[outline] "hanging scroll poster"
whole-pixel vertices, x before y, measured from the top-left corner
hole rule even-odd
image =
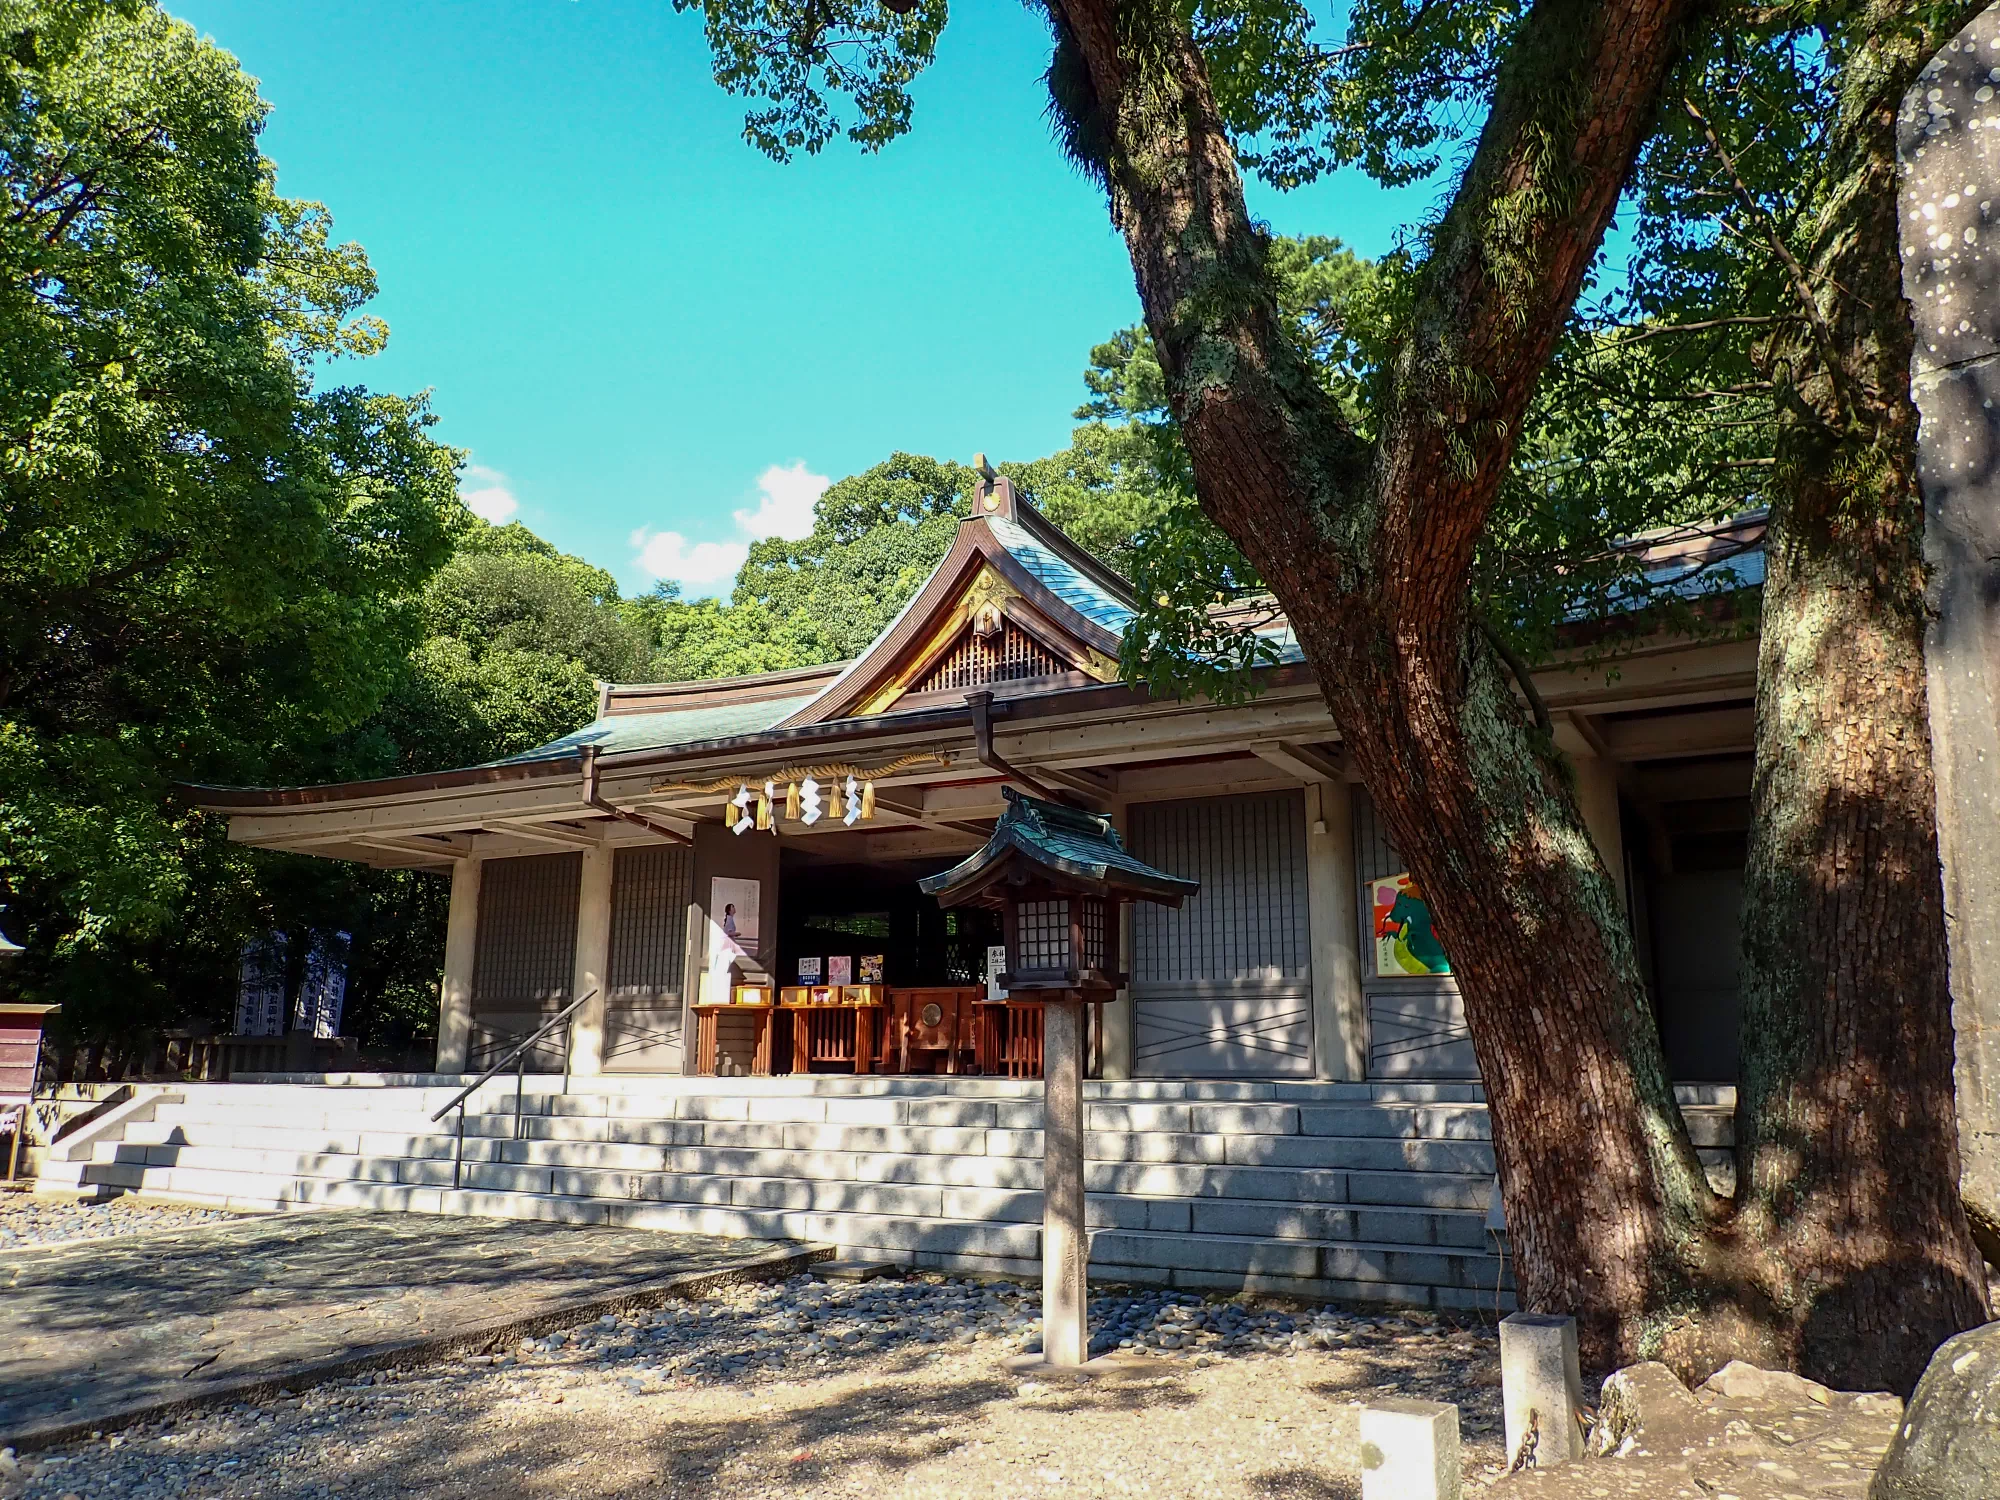
[[[1375,947],[1375,972],[1378,977],[1449,975],[1452,964],[1433,931],[1431,912],[1414,879],[1407,872],[1370,881]]]
[[[717,877],[712,880],[708,911],[709,929],[708,967],[711,973],[723,976],[739,966],[753,967],[759,936],[761,885],[757,880]]]

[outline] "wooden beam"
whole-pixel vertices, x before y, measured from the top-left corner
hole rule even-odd
[[[603,843],[603,832],[585,830],[554,822],[533,822],[522,820],[488,820],[481,825],[487,831],[510,834],[519,837],[572,849],[595,849]]]
[[[1064,790],[1073,792],[1091,804],[1094,810],[1102,810],[1116,800],[1115,777],[1107,777],[1104,773],[1077,769],[1063,769],[1027,764],[1019,768]]]
[[[1749,704],[1709,710],[1664,714],[1603,723],[1602,734],[1609,758],[1630,762],[1751,751],[1754,746],[1754,711]]]
[[[1330,755],[1310,745],[1284,740],[1267,740],[1251,743],[1250,750],[1258,757],[1304,782],[1341,785],[1347,781],[1346,755],[1342,749]]]

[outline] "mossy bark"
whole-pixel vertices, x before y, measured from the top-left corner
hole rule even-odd
[[[1902,290],[1896,195],[1896,118],[1902,98],[1931,54],[1979,8],[1876,2],[1853,7],[1854,50],[1846,62],[1824,198],[1800,258],[1819,316],[1774,341],[1765,354],[1782,390],[1759,658],[1753,833],[1745,879],[1742,1080],[1738,1120],[1739,1218],[1782,1266],[1780,1313],[1800,1369],[1835,1386],[1911,1388],[1938,1343],[1985,1318],[1982,1266],[1959,1202],[1950,999],[1925,676],[1923,524],[1910,374],[1915,329]]]
[[[1282,601],[1357,764],[1460,962],[1460,987],[1485,1084],[1524,1304],[1578,1316],[1586,1358],[1600,1366],[1676,1351],[1676,1331],[1719,1285],[1733,1297],[1746,1278],[1715,1275],[1720,1209],[1677,1109],[1624,914],[1553,746],[1528,723],[1504,666],[1467,614],[1470,563],[1526,408],[1652,119],[1692,5],[1670,0],[1542,0],[1511,47],[1479,147],[1435,240],[1374,444],[1357,438],[1282,337],[1262,249],[1198,51],[1166,3],[1053,0],[1060,41],[1052,75],[1076,145],[1097,150],[1207,512],[1244,548]]]

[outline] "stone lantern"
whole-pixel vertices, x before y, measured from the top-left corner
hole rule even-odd
[[[1127,979],[1120,971],[1120,906],[1139,899],[1176,908],[1200,886],[1155,869],[1129,854],[1108,818],[1006,789],[1004,811],[985,847],[956,866],[918,883],[943,906],[977,903],[1002,911],[1006,962],[999,983],[1010,993],[1043,1002],[1044,1090],[1043,1364],[1059,1368],[1080,1368],[1087,1360],[1087,1242],[1085,1215],[1082,1087],[1085,1003],[1112,1001]]]

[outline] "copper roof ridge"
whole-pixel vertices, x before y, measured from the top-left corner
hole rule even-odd
[[[615,703],[623,696],[645,696],[673,700],[691,700],[685,704],[675,702],[674,707],[647,710],[626,708],[625,713],[652,711],[670,712],[714,699],[756,701],[740,695],[759,690],[773,690],[758,696],[785,696],[781,690],[798,690],[835,677],[849,664],[846,660],[722,678],[692,679],[659,683],[606,683],[608,702]]]
[[[1086,573],[1125,603],[1133,604],[1137,599],[1131,582],[1096,558],[1026,499],[1017,497],[1014,520],[1041,541],[1062,553],[1065,561]]]

